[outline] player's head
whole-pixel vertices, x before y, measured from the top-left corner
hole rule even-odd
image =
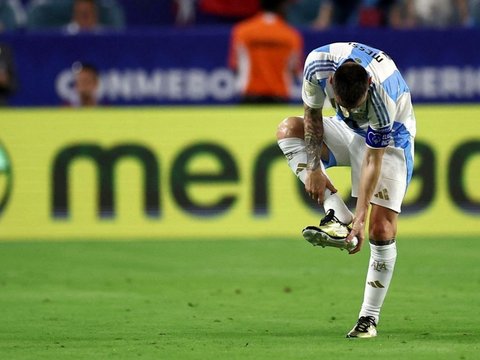
[[[282,13],[286,10],[285,8],[288,3],[291,0],[261,0],[260,3],[261,9],[268,12],[281,13]]]
[[[333,75],[332,84],[335,94],[335,99],[338,104],[348,109],[359,107],[366,99],[370,82],[369,76],[366,70],[360,65],[353,61],[347,61],[338,68]]]

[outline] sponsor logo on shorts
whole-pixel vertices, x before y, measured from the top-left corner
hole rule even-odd
[[[385,187],[384,189],[375,194],[374,195],[374,196],[383,200],[390,200],[389,197],[388,191]]]

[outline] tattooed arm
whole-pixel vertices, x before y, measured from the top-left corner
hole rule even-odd
[[[323,123],[322,108],[317,109],[311,108],[306,105],[304,107],[304,135],[306,144],[307,160],[307,170],[311,171],[320,168],[321,154],[321,147],[323,140]]]
[[[321,155],[323,140],[323,121],[322,108],[311,108],[304,104],[304,137],[306,145],[307,161],[307,174],[305,180],[305,188],[311,197],[320,204],[322,204],[324,200],[325,187],[329,189],[334,193],[336,190],[330,182],[322,170],[321,161]]]

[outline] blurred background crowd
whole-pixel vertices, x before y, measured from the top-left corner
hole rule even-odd
[[[0,0],[0,32],[19,31],[31,31],[61,29],[73,33],[80,31],[100,31],[107,28],[119,30],[129,28],[151,26],[198,26],[220,24],[232,24],[251,16],[260,10],[260,0],[101,0]],[[321,29],[336,26],[387,27],[400,28],[425,27],[463,27],[480,25],[480,0],[290,0],[286,14],[287,21],[294,26]]]
[[[15,73],[15,53],[1,38],[2,34],[13,34],[20,36],[45,32],[59,32],[71,37],[78,34],[123,33],[137,29],[161,28],[180,29],[221,26],[233,28],[228,60],[229,66],[238,76],[243,99],[249,102],[287,102],[290,96],[291,83],[301,75],[304,52],[301,30],[318,31],[338,28],[433,29],[480,27],[480,0],[0,0],[0,106],[8,104],[8,98],[19,88]],[[68,102],[73,106],[97,106],[99,74],[95,64],[76,62],[71,66],[75,79],[74,87],[77,92],[76,98]],[[254,38],[262,38],[262,46],[249,46]],[[271,80],[282,78],[284,73],[289,73],[292,77],[281,82]],[[274,51],[273,43],[279,44]]]

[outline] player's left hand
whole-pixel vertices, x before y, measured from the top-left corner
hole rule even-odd
[[[364,241],[365,237],[365,224],[358,221],[357,222],[354,218],[352,225],[352,229],[346,239],[347,242],[352,240],[355,237],[357,237],[358,242],[356,247],[348,253],[350,254],[354,254],[359,252],[360,251]]]
[[[336,189],[328,178],[323,172],[320,168],[313,170],[307,170],[305,181],[305,188],[306,192],[310,195],[312,199],[316,201],[320,204],[323,204],[325,195],[325,189],[329,189],[332,193],[336,193],[337,191]]]

